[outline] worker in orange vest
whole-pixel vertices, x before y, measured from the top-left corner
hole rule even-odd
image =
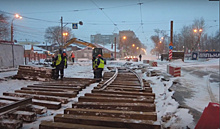
[[[74,60],[75,56],[73,52],[71,54],[72,61],[74,64]]]

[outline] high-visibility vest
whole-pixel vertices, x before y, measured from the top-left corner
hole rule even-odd
[[[61,54],[58,54],[58,57],[56,61],[56,66],[58,66],[61,62],[62,61]]]
[[[73,52],[72,54],[72,58],[75,58],[75,56]]]
[[[104,68],[104,60],[103,60],[100,58],[99,57],[100,62],[98,66],[98,68]],[[96,63],[98,62],[98,59],[96,59]],[[96,64],[96,65],[97,65],[98,64]]]
[[[67,64],[67,58],[65,58],[64,61],[64,66],[68,65]]]
[[[95,68],[96,62],[96,60],[92,61],[92,67]]]

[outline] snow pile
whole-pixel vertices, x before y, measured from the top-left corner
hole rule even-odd
[[[174,91],[170,92],[169,91],[168,89],[172,86],[173,81],[172,80],[165,82],[161,82],[161,77],[147,77],[145,76],[144,78],[149,81],[151,82],[151,86],[153,90],[153,94],[154,92],[156,95],[155,102],[156,106],[157,118],[157,123],[161,124],[163,128],[171,127],[172,128],[185,128],[193,122],[193,118],[191,114],[189,114],[189,110],[187,109],[178,108],[179,104],[173,99],[172,98]]]

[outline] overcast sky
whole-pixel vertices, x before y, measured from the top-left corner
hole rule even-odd
[[[219,1],[199,0],[0,0],[0,10],[9,13],[8,16],[12,19],[14,13],[18,13],[24,18],[21,20],[15,20],[14,23],[15,26],[14,39],[20,40],[38,41],[43,42],[44,40],[45,28],[52,26],[60,26],[60,20],[62,15],[64,23],[75,23],[79,21],[83,21],[84,25],[79,27],[78,30],[72,30],[75,36],[86,41],[90,41],[90,35],[94,35],[98,33],[107,34],[117,33],[123,30],[132,30],[141,41],[141,42],[147,46],[153,46],[150,36],[155,34],[154,29],[166,30],[167,34],[170,35],[170,21],[173,20],[174,24],[174,32],[179,32],[184,25],[191,25],[194,19],[204,18],[206,25],[205,31],[210,35],[215,33],[219,28]],[[71,28],[71,24],[65,25]],[[137,3],[143,3],[141,6]],[[141,20],[143,24],[141,27]],[[101,10],[98,8],[104,8]]]

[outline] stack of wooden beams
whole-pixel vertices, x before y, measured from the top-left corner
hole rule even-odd
[[[52,68],[38,67],[33,66],[19,65],[18,71],[16,76],[15,77],[15,78],[20,79],[30,80],[39,81],[47,81],[51,80],[52,74]]]

